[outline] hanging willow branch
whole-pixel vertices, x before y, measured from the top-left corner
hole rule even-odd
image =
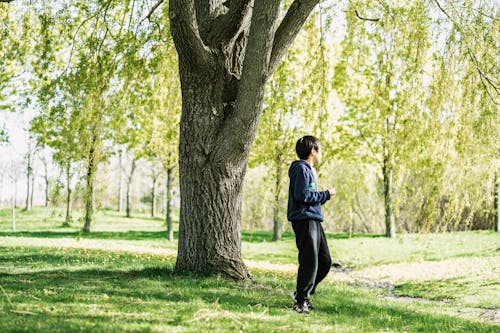
[[[474,54],[471,49],[467,40],[464,40],[467,49],[467,53],[475,67],[480,77],[481,83],[492,101],[496,105],[500,104],[492,93],[490,89],[492,88],[498,97],[500,94],[498,83],[497,83],[492,79],[483,71],[479,62]],[[452,22],[454,26],[462,35],[466,35],[463,30],[461,25],[446,11],[438,0],[434,0],[434,1],[441,12]]]

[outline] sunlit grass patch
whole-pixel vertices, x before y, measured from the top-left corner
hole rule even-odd
[[[405,296],[416,297],[433,300],[453,300],[455,303],[465,307],[475,307],[489,309],[493,309],[499,306],[500,288],[500,281],[497,275],[490,278],[479,279],[474,277],[465,277],[440,280],[433,280],[418,282],[407,282],[395,286],[394,293],[399,296]]]

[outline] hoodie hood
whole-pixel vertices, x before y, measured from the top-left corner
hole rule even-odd
[[[304,166],[312,170],[311,166],[304,160],[296,160],[291,163],[288,173],[289,177],[291,177],[297,170],[301,170]]]

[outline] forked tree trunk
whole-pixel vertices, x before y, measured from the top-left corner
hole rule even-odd
[[[182,114],[180,127],[179,157],[181,202],[178,253],[176,269],[203,272],[222,272],[233,278],[243,280],[250,277],[241,255],[241,192],[249,151],[254,139],[262,109],[264,86],[267,79],[276,67],[318,0],[295,0],[277,30],[276,26],[281,0],[256,1],[246,0],[236,1],[170,0],[169,7],[170,26],[179,58],[179,67],[182,95]]]

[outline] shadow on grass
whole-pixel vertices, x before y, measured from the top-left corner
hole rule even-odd
[[[240,325],[257,332],[261,326],[264,331],[276,332],[275,327],[286,325],[301,327],[304,317],[293,313],[283,287],[266,286],[266,275],[257,277],[265,285],[233,283],[217,277],[192,274],[178,274],[173,269],[173,265],[144,267],[140,269],[116,270],[85,269],[73,271],[59,270],[17,274],[0,274],[1,285],[11,297],[12,307],[4,301],[5,320],[0,323],[3,332],[19,330],[52,331],[92,330],[97,332],[132,331],[150,331],[150,325],[182,326],[190,332],[209,324],[218,331],[227,331],[228,321],[232,325],[230,312]],[[327,327],[333,323],[343,325],[355,331],[385,330],[415,332],[498,332],[497,327],[473,322],[449,316],[417,311],[387,303],[380,303],[376,297],[365,297],[355,292],[334,288],[332,284],[324,284],[321,296],[317,296],[319,306],[314,312],[314,324]],[[273,320],[258,319],[263,309]],[[199,309],[205,309],[207,313],[200,314]]]
[[[279,277],[274,274],[255,273],[256,283],[234,283],[217,276],[207,276],[191,273],[178,273],[174,271],[174,261],[160,256],[138,256],[131,254],[119,254],[96,250],[37,248],[11,248],[6,251],[0,251],[0,268],[18,267],[23,270],[19,273],[0,273],[0,311],[3,319],[0,323],[0,331],[61,332],[83,331],[102,332],[145,331],[206,331],[207,326],[218,332],[251,331],[256,332],[305,331],[308,318],[292,313],[287,291],[293,289],[294,281],[286,277]],[[310,319],[318,329],[339,325],[347,331],[369,332],[373,331],[442,332],[499,332],[498,326],[484,324],[442,314],[435,308],[431,309],[426,305],[408,305],[382,300],[366,292],[325,282],[315,297],[316,309]]]

